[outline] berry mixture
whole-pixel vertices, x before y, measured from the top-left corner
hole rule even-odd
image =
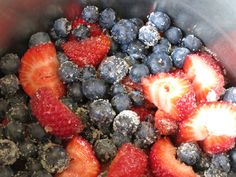
[[[7,177],[221,177],[236,176],[236,148],[235,144],[236,132],[236,87],[226,85],[226,78],[220,64],[212,54],[208,53],[202,41],[196,36],[192,34],[186,34],[178,27],[174,23],[166,13],[159,11],[153,12],[144,20],[137,18],[121,19],[118,12],[111,8],[101,9],[95,6],[86,6],[78,17],[70,16],[56,19],[52,24],[48,32],[38,32],[29,37],[28,48],[21,57],[10,52],[0,58],[0,177]]]

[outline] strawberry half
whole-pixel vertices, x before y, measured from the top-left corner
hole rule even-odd
[[[66,148],[66,150],[69,155],[71,159],[70,164],[69,162],[69,167],[66,169],[61,173],[56,175],[56,177],[97,177],[100,171],[100,165],[97,159],[96,158],[91,145],[85,140],[82,137],[78,136],[72,139],[69,143]]]
[[[167,73],[158,73],[160,74],[152,75],[150,76],[142,79],[142,83],[144,94],[147,99],[158,107],[158,109],[162,110],[167,113],[170,114],[173,119],[177,120],[181,120],[185,119],[188,114],[192,112],[192,111],[195,107],[195,94],[192,87],[191,83],[184,77],[182,75],[178,75]]]
[[[54,94],[58,96],[63,96],[65,91],[63,83],[60,80],[58,74],[59,63],[57,59],[56,53],[56,49],[52,43],[47,43],[45,44],[40,44],[34,47],[28,49],[22,58],[21,61],[19,72],[19,79],[22,86],[25,92],[30,96],[34,95],[36,91],[40,88],[45,87],[47,87],[53,90]]]
[[[150,159],[151,167],[153,173],[155,177],[197,177],[198,175],[194,173],[194,172],[191,166],[188,166],[176,159],[176,149],[172,144],[168,138],[163,138],[158,140],[157,141],[153,146],[152,146],[149,158]]]
[[[60,101],[54,94],[52,90],[48,88],[40,88],[36,93],[31,99],[30,101],[32,112],[35,116],[39,122],[44,128],[46,131],[54,135],[59,137],[66,138],[71,136],[82,131],[84,127],[79,117],[78,117],[72,112],[62,103]]]
[[[115,157],[110,166],[109,169],[107,177],[143,177],[147,167],[147,155],[140,149],[131,144],[123,144],[117,153],[116,157]]]
[[[192,83],[196,94],[196,98],[198,103],[209,101],[217,101],[224,90],[224,77],[221,69],[216,60],[210,55],[204,52],[197,52],[199,53],[190,54],[186,57],[183,68],[188,78]]]
[[[111,42],[110,38],[105,35],[101,35],[96,37],[91,37],[80,41],[72,40],[62,44],[62,47],[65,53],[69,58],[71,60],[76,64],[81,67],[88,65],[98,66],[100,63],[106,56],[110,48]]]
[[[180,123],[178,137],[178,141],[182,142],[197,141],[203,141],[203,147],[207,153],[214,153],[223,152],[233,147],[232,138],[236,138],[236,107],[234,104],[223,102],[207,102],[209,103],[200,104],[192,113],[189,118]]]

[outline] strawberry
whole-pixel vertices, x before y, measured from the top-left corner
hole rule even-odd
[[[152,171],[155,177],[197,177],[198,175],[194,173],[192,167],[188,166],[176,159],[176,149],[172,144],[168,138],[161,138],[152,146],[151,151],[149,156],[150,160],[151,166]]]
[[[186,57],[183,68],[188,78],[192,83],[196,94],[196,98],[198,103],[209,101],[217,101],[224,90],[224,77],[221,69],[216,60],[210,55],[204,52],[197,52],[199,53],[190,54]]]
[[[44,127],[46,131],[56,136],[64,138],[69,137],[73,135],[82,131],[84,126],[83,125],[79,117],[78,117],[72,112],[56,97],[51,89],[44,87],[45,88],[40,88],[36,93],[31,99],[30,102],[33,115],[35,115],[40,124]]]
[[[19,79],[22,86],[25,92],[30,96],[34,95],[34,94],[39,88],[43,87],[47,87],[53,90],[54,94],[60,97],[64,95],[64,86],[63,84],[60,80],[58,74],[59,63],[56,56],[56,50],[53,44],[51,43],[48,43],[44,44],[40,44],[27,50],[23,57],[22,56],[19,72]]]
[[[119,150],[118,151],[116,156],[112,162],[109,168],[107,177],[143,177],[147,167],[147,155],[140,149],[131,144],[123,144]]]
[[[142,92],[143,90],[142,89],[142,85],[139,83],[137,83],[133,82],[128,76],[124,78],[121,82],[125,87],[125,88],[127,91],[128,92],[135,91],[136,90]]]
[[[66,148],[66,150],[69,155],[71,159],[70,164],[69,162],[69,167],[63,171],[63,172],[56,175],[56,177],[97,177],[100,171],[100,165],[97,159],[96,158],[93,150],[92,147],[86,140],[79,136],[75,136],[69,143]]]
[[[176,133],[177,132],[178,126],[177,122],[172,118],[171,117],[169,114],[164,112],[165,111],[158,110],[155,115],[155,126],[158,131],[161,135],[171,135]]]
[[[234,104],[223,102],[210,102],[204,103],[199,105],[192,113],[189,118],[180,123],[179,128],[178,136],[177,138],[179,142],[199,141],[203,141],[203,149],[208,153],[216,153],[223,152],[227,149],[229,149],[233,147],[232,138],[236,138],[236,107]]]
[[[105,35],[100,35],[100,36],[88,38],[80,41],[73,40],[65,43],[61,45],[66,55],[77,65],[82,67],[86,65],[91,65],[95,66],[99,65],[108,52],[111,44],[111,41],[109,37]]]
[[[81,5],[77,2],[74,0],[70,0],[72,1],[68,1],[68,3],[67,3],[62,7],[64,7],[63,12],[64,10],[64,16],[69,20],[73,20],[77,17],[81,15],[82,9]]]
[[[131,110],[135,112],[139,115],[141,121],[145,121],[145,119],[149,116],[151,116],[151,118],[154,114],[152,110],[149,110],[143,107],[132,107]]]
[[[192,111],[195,107],[195,94],[192,87],[191,83],[184,77],[181,75],[177,75],[169,73],[158,73],[160,74],[152,75],[150,76],[142,79],[142,84],[145,97],[151,102],[155,104],[158,108],[159,109],[171,115],[172,118],[176,120],[181,120],[185,119],[188,114],[192,112]]]

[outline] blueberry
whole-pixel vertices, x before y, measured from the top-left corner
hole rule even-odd
[[[12,169],[8,166],[0,166],[0,176],[3,177],[13,177],[14,174]]]
[[[176,27],[171,27],[165,32],[164,36],[165,34],[165,36],[168,40],[169,42],[170,40],[170,43],[175,45],[180,43],[182,39],[183,36],[182,33],[181,29]]]
[[[129,136],[136,132],[138,127],[140,123],[140,119],[138,115],[134,112],[130,110],[125,110],[121,112],[115,117],[115,118],[113,122],[113,130],[122,134],[125,136]]]
[[[123,85],[119,83],[115,83],[115,84],[111,86],[111,95],[114,96],[121,93],[125,93],[125,89]]]
[[[25,128],[23,124],[19,122],[13,121],[10,122],[10,124],[9,122],[5,128],[5,133],[7,138],[13,140],[15,142],[22,141],[24,138],[24,133],[25,135],[24,128]]]
[[[16,177],[31,177],[30,172],[26,171],[17,171],[17,173],[13,176]]]
[[[148,20],[156,26],[156,28],[162,32],[166,31],[169,27],[171,22],[170,17],[165,13],[158,11],[154,12],[153,12],[149,15]]]
[[[223,97],[223,101],[229,102],[232,103],[236,103],[236,87],[232,87],[228,88],[225,92]]]
[[[19,157],[20,153],[19,154],[19,150],[17,146],[14,142],[7,139],[0,139],[0,164],[3,165],[10,165],[14,164]]]
[[[25,168],[26,170],[31,172],[31,173],[42,170],[43,168],[40,162],[40,159],[36,158],[30,158],[32,157],[28,158],[25,164]]]
[[[94,6],[87,6],[83,9],[82,14],[82,18],[86,21],[90,23],[96,23],[98,21],[99,15],[98,7]]]
[[[90,32],[89,28],[85,25],[78,25],[72,32],[72,33],[76,38],[77,40],[81,40],[87,38],[90,34]]]
[[[18,70],[20,63],[20,59],[17,55],[12,53],[9,53],[7,54],[2,57],[1,56],[0,63],[0,70],[3,74],[7,75],[8,74],[14,74],[18,72]]]
[[[44,170],[39,170],[41,171],[37,171],[33,172],[32,176],[30,177],[53,177],[51,174]]]
[[[49,43],[51,41],[49,36],[48,33],[44,32],[38,32],[34,34],[30,37],[29,44],[28,44],[30,48],[35,46],[39,44]]]
[[[62,64],[69,61],[69,58],[62,52],[58,52],[57,54],[57,58],[60,64]]]
[[[141,122],[137,130],[134,135],[135,139],[134,137],[134,144],[142,148],[146,148],[155,142],[156,138],[156,131],[153,125],[149,122],[142,121],[144,122]]]
[[[19,81],[15,74],[10,74],[8,75],[3,76],[5,77],[0,78],[0,92],[1,94],[6,96],[9,95],[14,95],[19,89]]]
[[[115,116],[115,112],[112,107],[108,100],[98,99],[100,100],[96,100],[90,104],[89,109],[89,113],[90,121],[99,128],[105,127],[109,127],[113,120]]]
[[[50,37],[54,40],[56,40],[60,38],[56,33],[54,28],[51,28],[49,32]]]
[[[100,13],[99,22],[100,26],[104,28],[111,29],[115,23],[116,19],[116,15],[115,11],[111,8],[107,8]]]
[[[127,44],[135,40],[137,36],[138,32],[138,28],[137,27],[134,23],[129,20],[125,19],[121,19],[123,20],[118,21],[112,28],[111,32],[113,39],[117,42],[121,44]]]
[[[31,123],[30,125],[29,123],[27,127],[29,135],[32,139],[37,141],[41,141],[45,140],[47,135],[45,131],[39,124],[40,123]]]
[[[156,53],[163,53],[163,52],[167,54],[168,54],[170,53],[171,45],[169,41],[167,39],[163,38],[162,38],[159,43],[154,46],[153,48],[153,52]]]
[[[232,171],[236,172],[236,149],[232,149],[229,154],[231,167]]]
[[[19,148],[21,157],[25,159],[28,159],[30,157],[36,157],[37,155],[37,153],[38,149],[36,145],[28,139],[25,140],[25,141],[19,144]]]
[[[140,82],[142,77],[148,76],[149,75],[149,71],[148,67],[144,64],[134,64],[131,69],[129,73],[129,75],[130,79],[134,82]]]
[[[193,165],[197,163],[200,159],[201,155],[201,151],[199,147],[198,148],[197,144],[191,142],[189,143],[184,143],[180,144],[180,145],[177,149],[177,156],[180,160],[181,161],[187,164],[188,165]]]
[[[66,42],[66,39],[64,38],[60,38],[58,39],[54,42],[54,46],[55,45],[57,51],[63,51],[62,46],[62,44]]]
[[[162,72],[169,72],[172,68],[172,62],[170,57],[165,53],[152,53],[152,54],[148,56],[146,63],[147,67],[148,66],[151,73],[154,74]]]
[[[206,170],[204,171],[203,176],[206,177],[229,177],[227,172],[225,172],[221,171],[216,168],[213,167],[215,166],[211,166]]]
[[[119,49],[119,44],[114,41],[116,40],[112,39],[111,41],[111,45],[109,51],[109,53],[107,54],[111,55],[115,55]]]
[[[139,30],[144,24],[143,20],[142,20],[139,18],[131,18],[130,21],[132,21],[138,28]]]
[[[175,67],[180,68],[182,68],[186,57],[190,52],[189,49],[182,47],[176,47],[171,54],[171,57],[173,61]]]
[[[231,167],[230,166],[230,160],[227,154],[221,153],[222,154],[217,154],[213,155],[211,162],[214,167],[221,171],[229,173],[227,172],[229,172]]]
[[[74,101],[79,102],[83,102],[84,100],[84,96],[82,90],[82,84],[79,82],[75,82],[73,83],[68,85],[67,88],[67,95],[71,97]]]
[[[71,111],[75,111],[78,105],[77,106],[77,102],[74,102],[76,101],[72,99],[74,98],[69,97],[61,97],[60,99],[63,104],[68,107]]]
[[[70,61],[66,62],[65,62],[61,64],[58,71],[60,79],[64,82],[66,83],[70,83],[73,82],[78,81],[81,73],[80,70],[77,65]]]
[[[183,40],[183,46],[194,52],[200,50],[200,48],[201,48],[203,44],[202,44],[201,40],[193,35],[187,35]]]
[[[126,135],[123,135],[122,133],[115,131],[112,135],[112,140],[117,147],[119,147],[123,144],[132,142],[131,141],[131,137]]]
[[[106,96],[108,89],[108,87],[104,80],[97,79],[91,78],[93,79],[89,79],[82,82],[82,89],[83,93],[87,99],[93,100],[103,98]]]
[[[8,104],[7,101],[2,98],[0,98],[0,122],[3,118],[4,120],[5,113],[6,115],[7,107],[8,105],[6,104]]]
[[[147,51],[146,47],[145,46],[141,41],[137,40],[132,42],[128,45],[127,52],[129,55],[131,57],[135,59],[142,59],[146,57]]]
[[[128,95],[123,93],[119,93],[121,94],[117,94],[111,99],[111,103],[114,108],[117,112],[121,112],[121,111],[130,109],[131,105],[131,101]]]
[[[206,170],[210,167],[211,163],[211,159],[210,156],[207,155],[203,153],[202,152],[200,158],[194,165],[194,169],[197,171],[202,171]]]
[[[67,36],[70,32],[72,27],[71,26],[70,22],[65,18],[60,18],[58,19],[54,22],[54,23],[53,27],[56,33],[59,37],[67,37]]]
[[[70,159],[69,156],[63,147],[55,144],[49,143],[42,147],[42,149],[40,152],[40,161],[44,169],[45,169],[50,173],[59,173],[63,171],[64,169],[68,167]]]
[[[139,37],[138,35],[139,40],[143,42],[145,45],[150,46],[155,46],[157,44],[161,37],[160,38],[160,33],[158,32],[156,27],[149,25],[148,25],[141,27],[139,30]]]
[[[96,69],[92,66],[86,66],[82,68],[81,75],[81,80],[87,80],[93,78],[97,77],[96,76]]]
[[[19,121],[23,123],[27,122],[29,120],[29,116],[28,107],[23,103],[20,103],[12,105],[10,109],[8,110],[6,116],[7,114],[7,117],[13,120]]]
[[[110,56],[103,60],[99,66],[99,69],[98,69],[100,77],[104,80],[109,83],[113,83],[118,82],[125,77],[128,72],[129,67],[127,63],[123,60],[114,56]]]
[[[139,91],[131,91],[129,95],[132,101],[133,105],[138,106],[142,106],[144,102],[144,95]]]

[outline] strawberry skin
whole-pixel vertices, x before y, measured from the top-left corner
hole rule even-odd
[[[143,177],[147,167],[147,157],[145,153],[140,149],[131,144],[123,144],[117,153],[116,157],[115,157],[110,166],[109,169],[107,177]]]
[[[54,135],[59,137],[66,138],[71,136],[82,131],[84,127],[79,117],[78,117],[72,112],[62,103],[60,101],[54,94],[52,90],[44,87],[44,88],[39,89],[34,96],[33,95],[30,101],[32,112],[35,116],[39,122],[44,128],[46,131]]]
[[[197,52],[199,53],[190,54],[186,57],[183,68],[188,78],[192,83],[196,94],[196,98],[198,103],[209,101],[217,101],[224,90],[224,77],[221,69],[216,60],[210,55],[204,52]]]
[[[191,83],[184,77],[181,75],[166,73],[158,73],[160,74],[152,75],[150,76],[142,79],[142,84],[145,97],[151,102],[158,107],[158,109],[162,110],[171,115],[172,118],[176,120],[182,120],[186,118],[186,115],[190,114],[195,107],[196,102],[195,101],[195,94],[192,87]]]
[[[39,88],[44,87],[48,87],[52,89],[55,95],[59,96],[57,97],[63,96],[65,91],[63,83],[60,80],[58,74],[59,63],[56,56],[56,50],[53,44],[51,43],[48,43],[44,44],[40,44],[34,47],[28,49],[22,58],[21,61],[19,72],[19,79],[22,86],[25,92],[30,96],[34,95],[34,94]]]
[[[143,107],[132,107],[131,110],[135,112],[139,115],[141,121],[145,121],[145,120],[148,116],[153,117],[153,115],[154,115],[152,110],[149,110]]]
[[[97,159],[96,158],[93,150],[92,147],[86,140],[79,136],[75,136],[69,143],[66,148],[66,150],[69,155],[71,159],[70,163],[68,168],[63,171],[62,173],[56,175],[56,177],[97,177],[100,171],[100,165]]]
[[[150,153],[149,160],[150,158],[151,167],[154,177],[197,177],[198,175],[194,173],[193,169],[189,166],[188,166],[176,159],[176,149],[172,144],[168,138],[160,138],[152,147]]]
[[[65,53],[69,58],[71,60],[76,64],[81,67],[88,65],[98,66],[107,54],[110,48],[111,42],[110,38],[105,35],[101,35],[96,37],[91,37],[80,41],[72,40],[62,44],[62,47]]]

